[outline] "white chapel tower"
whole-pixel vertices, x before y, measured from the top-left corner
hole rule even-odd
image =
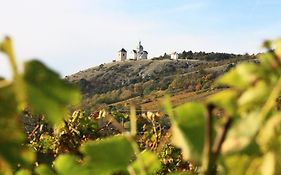
[[[146,59],[147,59],[148,52],[146,51],[144,51],[142,44],[141,46],[141,42],[140,40],[136,50],[133,50],[133,59],[137,60]]]

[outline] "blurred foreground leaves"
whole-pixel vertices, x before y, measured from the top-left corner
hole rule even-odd
[[[220,92],[209,97],[202,103],[193,102],[181,105],[173,109],[168,99],[165,103],[166,113],[170,116],[173,143],[181,149],[184,158],[198,165],[197,174],[211,175],[216,174],[258,174],[269,175],[280,174],[281,164],[281,147],[280,126],[281,122],[279,105],[278,101],[280,97],[281,87],[281,40],[269,41],[264,44],[268,52],[258,55],[258,60],[253,60],[249,63],[243,63],[232,69],[216,81],[218,86],[227,87]],[[78,89],[60,79],[59,75],[37,60],[25,62],[23,72],[19,71],[16,62],[11,39],[6,37],[0,44],[0,51],[6,55],[12,68],[13,79],[9,81],[2,78],[0,80],[0,174],[18,174],[26,175],[34,173],[45,175],[58,174],[64,175],[79,174],[98,174],[109,175],[114,173],[151,175],[156,173],[161,168],[160,163],[156,154],[147,150],[140,151],[135,141],[137,124],[131,123],[132,133],[123,133],[103,139],[94,140],[83,143],[79,150],[81,155],[76,155],[69,153],[59,155],[53,163],[53,167],[42,164],[35,168],[32,164],[34,160],[34,153],[27,149],[24,144],[25,136],[22,131],[20,117],[22,110],[29,109],[32,113],[43,115],[55,129],[64,122],[64,129],[71,134],[80,132],[68,126],[66,120],[69,116],[68,111],[69,107],[79,103],[80,97]],[[82,115],[77,114],[72,118],[73,122]],[[219,111],[221,118],[217,118]],[[189,174],[184,172],[178,174]]]

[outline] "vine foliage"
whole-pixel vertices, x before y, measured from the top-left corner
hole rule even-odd
[[[123,133],[101,139],[84,139],[90,130],[84,130],[81,135],[80,131],[84,129],[79,127],[79,122],[91,122],[80,118],[82,114],[78,112],[71,116],[67,113],[69,108],[79,104],[80,94],[78,89],[62,80],[57,73],[53,71],[37,60],[32,60],[24,63],[24,71],[20,72],[14,55],[11,38],[7,37],[0,43],[0,51],[6,55],[10,63],[13,76],[11,80],[0,78],[0,174],[13,174],[28,175],[32,173],[46,175],[57,174],[61,175],[92,174],[101,174],[105,175],[116,174],[138,174],[143,175],[154,174],[162,168],[157,154],[150,150],[140,150],[135,138],[137,134],[136,115],[133,109],[130,116],[130,130],[120,129]],[[173,109],[168,96],[163,105],[171,121],[172,143],[181,149],[183,158],[193,163],[197,168],[195,172],[170,172],[174,174],[203,174],[207,175],[220,174],[261,174],[266,175],[281,174],[281,151],[281,115],[278,103],[281,90],[281,40],[264,42],[265,53],[258,55],[258,59],[247,63],[241,63],[217,80],[217,86],[223,86],[227,88],[209,97],[201,103],[195,102],[184,104]],[[44,115],[51,126],[56,129],[62,129],[58,132],[64,132],[72,134],[69,138],[78,135],[82,137],[78,140],[73,140],[73,146],[79,150],[79,155],[66,151],[56,157],[52,164],[40,164],[34,167],[35,154],[25,143],[26,136],[22,130],[23,126],[20,121],[21,112],[28,109],[35,115]],[[95,126],[90,124],[88,128],[94,132]],[[118,128],[118,122],[115,121],[114,125]],[[222,113],[222,117],[217,117],[218,113]]]

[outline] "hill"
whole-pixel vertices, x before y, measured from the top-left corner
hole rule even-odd
[[[157,57],[150,60],[130,60],[122,62],[115,62],[104,64],[84,70],[64,78],[71,83],[78,84],[83,94],[83,98],[82,107],[84,108],[93,110],[98,104],[120,104],[120,102],[128,103],[132,101],[139,104],[153,100],[150,98],[156,99],[167,93],[177,96],[177,94],[186,94],[179,97],[180,98],[191,97],[185,93],[203,92],[201,93],[211,90],[214,79],[228,70],[239,62],[251,60],[255,57],[247,55],[222,54],[227,56],[226,57],[218,56],[221,54],[214,53],[218,58],[209,59],[213,57],[210,53],[199,52],[200,54],[192,53],[197,57],[187,57],[193,59],[186,59],[171,60],[164,56]],[[180,56],[182,59],[184,54],[189,55],[184,51]],[[201,54],[201,57],[197,56]]]

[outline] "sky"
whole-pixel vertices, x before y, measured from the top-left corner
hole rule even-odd
[[[58,72],[62,77],[104,63],[110,62],[116,58],[117,52],[122,48],[126,48],[130,57],[131,50],[135,48],[140,40],[151,58],[166,53],[188,51],[224,52],[233,53],[257,53],[261,51],[260,44],[266,39],[275,39],[281,36],[281,0],[23,0],[0,0],[0,39],[7,35],[13,38],[16,55],[19,64],[31,59],[39,59]],[[10,68],[4,55],[0,53],[0,76],[10,77]]]

